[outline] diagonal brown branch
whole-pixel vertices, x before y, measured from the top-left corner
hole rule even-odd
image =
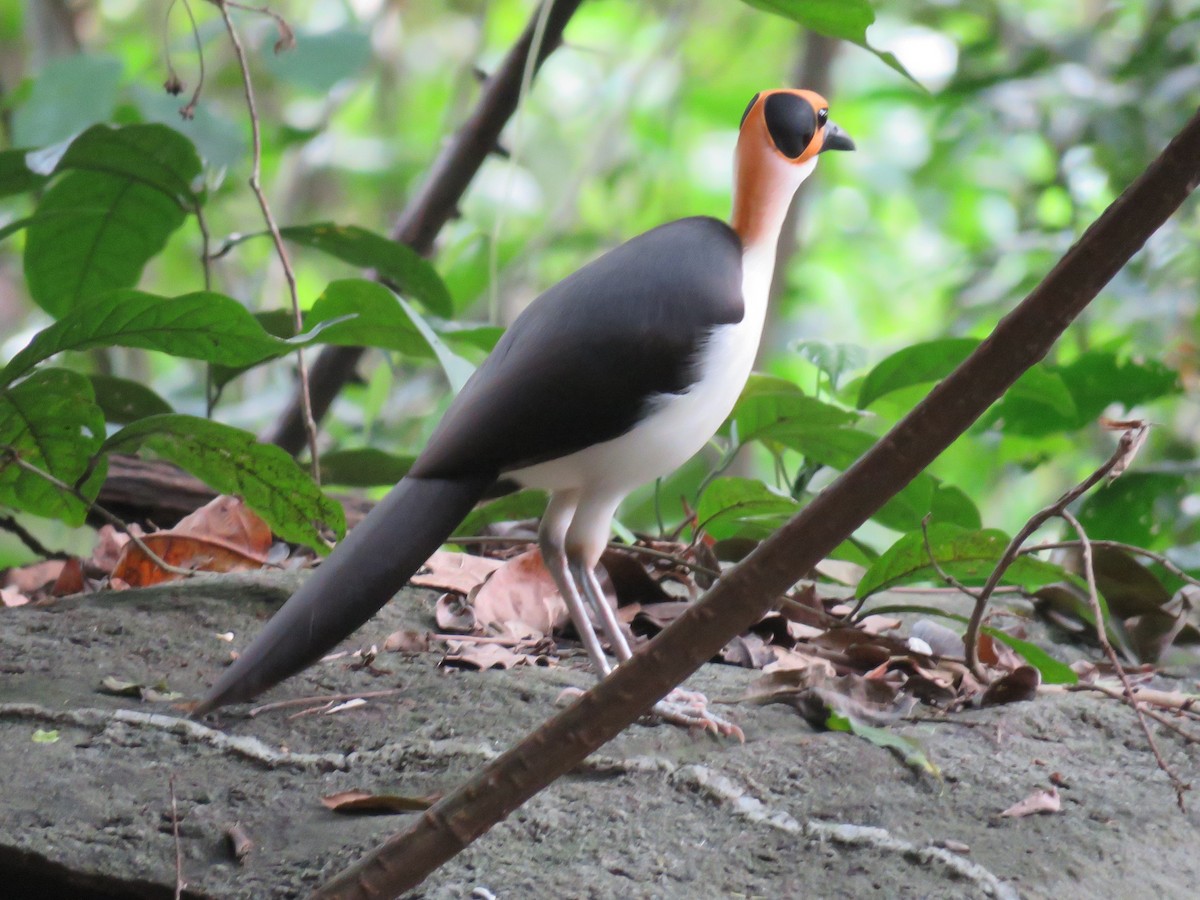
[[[1200,183],[1200,116],[1198,112],[1153,163],[1101,216],[1026,299],[998,324],[992,335],[875,446],[742,563],[725,574],[704,598],[607,678],[420,816],[414,823],[315,893],[320,898],[393,897],[419,884],[426,876],[626,727],[716,653],[729,640],[767,612],[776,599],[925,468],[978,418],[1025,370],[1042,358],[1074,319]]]
[[[496,149],[501,131],[517,108],[523,75],[541,12],[539,7],[495,74],[490,77],[475,109],[434,162],[424,183],[407,205],[392,231],[392,238],[428,256],[441,229],[456,214],[459,201],[488,155]],[[325,347],[312,366],[309,379],[312,414],[319,422],[352,374],[364,350],[352,347]],[[546,0],[554,5],[547,15],[534,62],[534,73],[562,40],[564,28],[583,0]],[[267,439],[293,454],[302,449],[305,439],[302,399],[296,394]]]

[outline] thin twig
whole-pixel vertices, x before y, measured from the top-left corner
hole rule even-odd
[[[1142,704],[1137,698],[1132,684],[1107,636],[1097,588],[1093,560],[1092,546],[1082,526],[1074,515],[1064,508],[1058,513],[1078,535],[1089,599],[1096,625],[1096,636],[1122,684],[1125,701],[1134,712],[1158,766],[1168,778],[1175,792],[1177,804],[1181,811],[1185,810],[1184,794],[1190,789],[1190,785],[1182,781],[1162,756]]]
[[[979,664],[977,648],[979,632],[987,603],[999,582],[1018,556],[1025,541],[1047,521],[1063,513],[1068,505],[1102,480],[1119,463],[1128,462],[1128,453],[1139,435],[1139,429],[1133,428],[1123,433],[1115,450],[1108,460],[1086,478],[1063,494],[1053,503],[1032,516],[1009,543],[1001,558],[977,596],[964,638],[966,666],[978,675],[982,675]]]
[[[28,462],[21,457],[14,448],[7,446],[0,446],[0,455],[19,468],[44,480],[59,490],[74,497],[84,504],[92,511],[127,535],[134,544],[155,564],[167,572],[189,578],[197,573],[193,570],[176,566],[165,561],[142,541],[141,537],[132,531],[129,525],[112,513],[92,500],[88,499],[80,490],[60,480],[51,474]]]
[[[277,256],[282,266],[288,288],[293,314],[295,334],[303,332],[303,315],[299,302],[295,277],[283,239],[261,185],[262,144],[260,123],[246,54],[229,12],[230,5],[246,8],[226,0],[209,0],[219,7],[240,68],[244,94],[250,119],[252,140],[252,163],[249,185],[257,200],[264,219],[270,232]],[[320,484],[319,459],[316,422],[313,414],[307,367],[303,348],[296,348],[298,376],[304,425],[308,440],[312,478]],[[264,8],[252,10],[272,16],[284,31],[286,26],[278,15]],[[286,28],[285,35],[290,33],[290,28]]]
[[[198,74],[197,81],[189,101],[178,111],[184,120],[192,120],[204,85],[206,74],[203,47],[198,27],[189,0],[182,0],[190,22],[198,63]]]
[[[980,598],[979,592],[973,591],[960,581],[949,573],[945,571],[936,557],[929,538],[928,529],[928,523],[932,514],[926,514],[921,521],[921,529],[926,552],[935,571],[946,585],[974,599],[978,602]]]
[[[71,554],[61,551],[53,551],[46,547],[30,532],[26,529],[13,516],[0,516],[0,530],[7,531],[19,539],[24,546],[37,556],[46,559],[65,560],[71,558]]]
[[[185,884],[183,877],[183,864],[175,786],[175,775],[172,771],[169,777],[169,787],[171,807],[171,820],[175,851],[175,864],[176,876],[174,896],[175,900],[181,900],[182,894]]]

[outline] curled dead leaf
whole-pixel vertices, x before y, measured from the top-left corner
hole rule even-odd
[[[428,559],[420,572],[412,577],[409,583],[414,586],[425,587],[466,595],[485,581],[489,575],[504,563],[499,560],[469,554],[438,550]]]
[[[1023,817],[1043,813],[1055,813],[1061,811],[1061,800],[1057,788],[1052,787],[1047,790],[1038,790],[1005,810],[999,813],[997,817]]]
[[[334,812],[345,814],[390,814],[425,811],[438,801],[441,795],[436,793],[419,797],[383,794],[374,794],[361,790],[349,790],[321,797],[321,803]]]
[[[567,609],[550,574],[545,567],[539,550],[533,549],[508,560],[495,570],[474,595],[472,605],[477,625],[486,633],[521,637],[532,634],[548,635],[564,625],[568,618]]]

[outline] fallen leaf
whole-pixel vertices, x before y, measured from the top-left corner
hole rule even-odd
[[[856,674],[831,677],[822,668],[815,666],[807,669],[778,670],[765,674],[749,686],[746,692],[740,699],[758,704],[783,703],[793,706],[806,720],[818,727],[825,727],[830,713],[870,725],[885,725],[907,714],[914,702],[911,698],[901,697],[896,686],[881,680],[868,679]]]
[[[768,646],[762,638],[754,633],[736,637],[727,643],[718,654],[722,662],[746,668],[761,669],[775,661],[776,655],[776,648]]]
[[[1041,681],[1040,672],[1033,666],[1023,665],[990,684],[979,701],[981,706],[988,706],[1027,701],[1034,699]]]
[[[1053,813],[1061,811],[1061,801],[1057,788],[1051,787],[1050,789],[1037,791],[998,814],[999,817],[1024,817],[1035,814],[1044,813]]]
[[[270,528],[263,519],[247,507],[240,497],[221,495],[179,521],[170,531],[175,534],[195,536],[216,540],[251,555],[264,556],[272,546],[272,538]]]
[[[58,741],[60,737],[58,730],[45,730],[40,728],[35,730],[31,738],[34,743],[54,743]]]
[[[821,670],[828,676],[836,675],[834,667],[829,661],[821,657],[793,648],[785,648],[775,647],[775,660],[763,668],[764,673],[768,673],[787,670],[802,670],[815,667]]]
[[[36,563],[10,569],[5,576],[3,582],[3,587],[13,589],[28,596],[33,594],[56,581],[60,574],[65,564],[63,560],[47,560]]]
[[[111,573],[115,566],[125,546],[130,540],[129,535],[119,531],[111,525],[106,524],[99,529],[95,546],[92,551],[91,562],[94,567],[104,573]]]
[[[261,556],[254,556],[217,540],[176,534],[170,530],[145,535],[142,540],[146,546],[168,564],[192,571],[227,572],[261,568],[264,562]],[[177,579],[178,575],[163,569],[131,541],[125,548],[111,576],[111,580],[118,580],[131,587],[143,587]]]
[[[76,557],[70,557],[65,563],[58,577],[51,588],[51,595],[58,597],[67,596],[84,592],[85,588],[81,561]]]
[[[550,574],[545,567],[539,550],[532,549],[504,562],[475,593],[472,604],[477,625],[486,633],[521,637],[531,634],[550,635],[568,621],[567,609]]]
[[[485,557],[442,550],[438,550],[426,562],[421,571],[409,580],[411,585],[459,593],[465,595],[485,581],[488,576],[503,564],[501,561]]]
[[[530,664],[530,657],[497,643],[478,643],[450,642],[449,650],[443,659],[441,665],[457,668],[462,668],[481,671],[491,669],[507,669],[520,665]]]
[[[428,631],[398,630],[388,635],[383,642],[383,651],[388,652],[399,652],[409,654],[417,654],[429,651],[431,644],[431,635]]]
[[[360,790],[349,790],[321,797],[322,804],[332,811],[343,814],[390,814],[423,811],[429,808],[441,798],[437,793],[419,797],[397,795],[379,795]]]

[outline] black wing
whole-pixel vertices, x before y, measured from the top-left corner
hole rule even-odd
[[[612,250],[540,295],[516,320],[452,404],[410,473],[419,477],[454,477],[483,472],[500,473],[569,454],[621,435],[637,424],[647,399],[659,393],[682,393],[693,383],[695,355],[714,327],[742,320],[742,243],[729,226],[714,218],[694,217],[662,225]]]

